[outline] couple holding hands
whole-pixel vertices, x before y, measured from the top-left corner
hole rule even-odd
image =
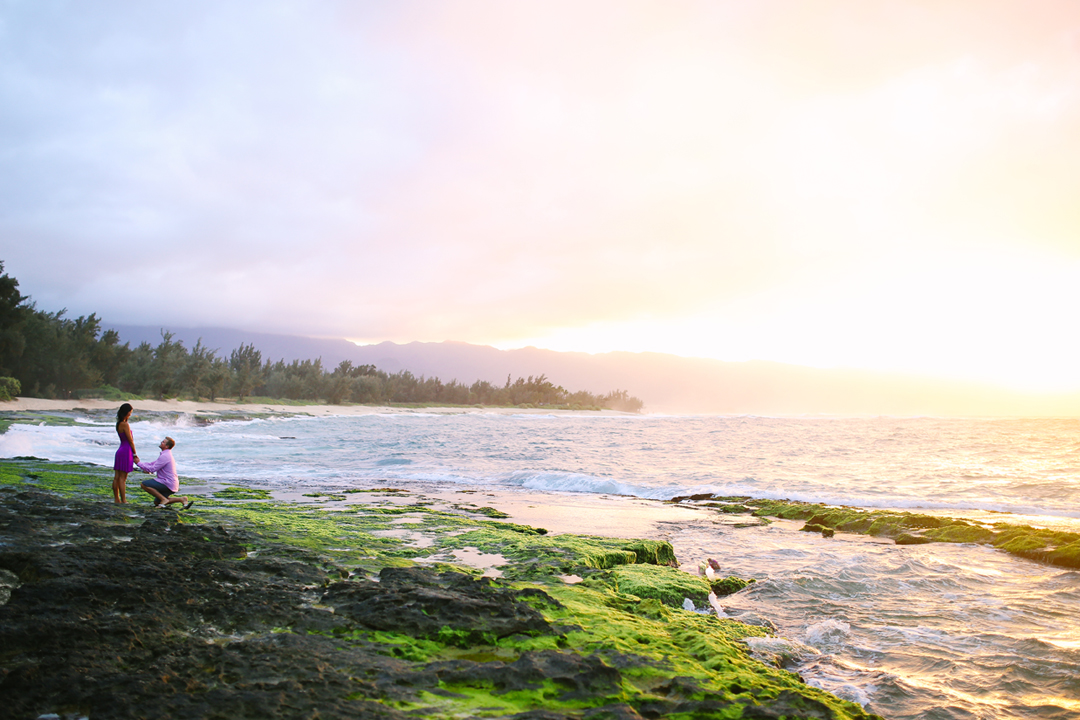
[[[179,489],[178,477],[171,451],[176,442],[170,437],[165,437],[159,445],[161,452],[158,458],[149,464],[140,462],[134,447],[134,441],[129,422],[133,407],[128,403],[124,403],[117,412],[116,428],[121,444],[115,455],[113,488],[114,503],[121,504],[126,503],[126,485],[127,475],[136,467],[149,474],[156,474],[156,479],[146,479],[141,484],[142,489],[154,497],[154,507],[162,507],[175,503],[183,503],[183,509],[189,509],[194,501],[182,496],[173,496]]]

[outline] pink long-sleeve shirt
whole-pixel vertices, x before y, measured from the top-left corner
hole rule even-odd
[[[177,492],[179,487],[178,477],[174,460],[170,449],[161,450],[160,456],[154,461],[149,463],[139,462],[137,467],[146,472],[155,473],[157,481],[169,488],[173,492]]]

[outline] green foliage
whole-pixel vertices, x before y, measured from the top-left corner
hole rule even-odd
[[[16,378],[8,377],[0,377],[0,401],[10,401],[16,398],[21,391],[21,383]]]

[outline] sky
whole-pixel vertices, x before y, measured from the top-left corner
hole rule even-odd
[[[1040,391],[1080,391],[1080,3],[1069,1],[605,1],[199,2],[0,0],[0,260],[41,309],[96,314],[108,324],[214,327],[380,342],[445,341],[594,352],[621,350],[914,373]]]

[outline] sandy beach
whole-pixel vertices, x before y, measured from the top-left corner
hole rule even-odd
[[[171,399],[167,400],[144,400],[130,401],[136,411],[171,412],[194,414],[210,414],[228,412],[308,414],[315,416],[332,415],[348,416],[399,413],[458,414],[466,413],[571,415],[606,416],[624,416],[633,414],[612,410],[572,410],[553,408],[484,407],[470,406],[397,407],[360,405],[291,405],[260,403],[240,403],[228,401],[204,402]],[[19,397],[11,401],[0,403],[0,411],[66,411],[75,410],[98,411],[118,408],[121,402],[101,399],[51,399]]]

